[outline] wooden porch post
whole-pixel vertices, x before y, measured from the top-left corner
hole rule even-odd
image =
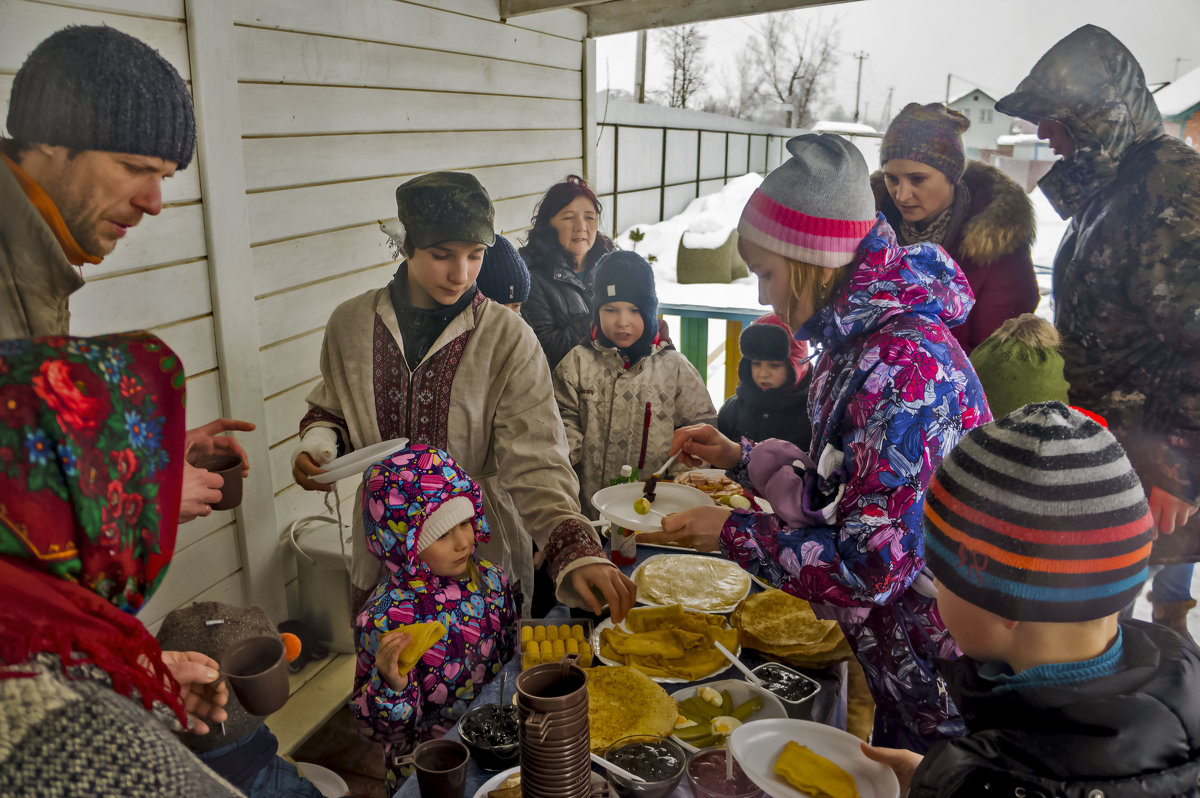
[[[213,320],[224,414],[255,423],[257,430],[239,435],[251,461],[242,503],[235,511],[244,593],[248,603],[262,606],[270,618],[283,620],[287,609],[270,466],[257,317],[253,289],[251,254],[232,3],[209,0],[185,0],[197,134],[197,159],[201,184]]]

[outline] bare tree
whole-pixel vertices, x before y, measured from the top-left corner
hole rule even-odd
[[[791,13],[781,12],[765,16],[756,33],[747,43],[746,52],[761,83],[762,90],[776,101],[790,106],[787,126],[799,126],[810,122],[816,101],[823,95],[835,66],[838,37],[836,20],[823,26],[819,20],[813,25],[799,25]]]
[[[757,74],[755,64],[748,50],[744,50],[737,56],[734,70],[726,72],[718,92],[706,99],[702,105],[702,110],[718,113],[742,119],[751,120],[755,118],[764,101],[761,76]]]
[[[687,108],[689,102],[704,88],[706,68],[703,55],[706,38],[695,24],[661,30],[657,35],[658,42],[665,51],[671,66],[670,84],[666,92],[667,103],[670,107]]]

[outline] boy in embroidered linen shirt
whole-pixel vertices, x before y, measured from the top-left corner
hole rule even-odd
[[[627,464],[652,469],[666,461],[675,428],[689,424],[715,421],[716,413],[703,380],[688,360],[658,335],[657,304],[652,268],[637,253],[617,251],[604,256],[597,265],[593,281],[592,340],[569,351],[553,372],[555,395],[566,431],[572,464],[579,476],[581,501],[584,511],[598,517],[590,496],[619,476],[621,467]]]
[[[371,466],[365,474],[362,501],[368,552],[383,562],[383,576],[355,621],[357,657],[354,692],[350,705],[366,737],[384,742],[390,795],[403,777],[394,761],[424,740],[440,737],[462,716],[479,689],[490,681],[514,652],[515,622],[521,612],[502,568],[474,556],[475,545],[489,538],[480,488],[445,452],[426,445],[413,445]],[[407,631],[381,637],[398,626],[440,620],[448,633],[424,653],[410,672],[398,672],[399,656],[412,640]]]
[[[1000,420],[972,430],[939,466],[929,487],[924,508],[926,561],[936,580],[939,613],[965,656],[939,665],[967,724],[967,735],[935,744],[923,758],[908,751],[863,746],[867,755],[891,765],[903,783],[912,780],[908,796],[1048,795],[1161,796],[1196,795],[1200,768],[1200,651],[1164,627],[1117,617],[1146,580],[1154,525],[1140,482],[1119,442],[1100,424],[1060,402],[1024,405]]]

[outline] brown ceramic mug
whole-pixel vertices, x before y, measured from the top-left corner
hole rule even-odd
[[[227,510],[237,507],[242,500],[243,466],[242,459],[236,455],[220,453],[202,457],[198,462],[196,467],[207,470],[222,477],[221,498],[217,503],[211,505],[214,510]]]
[[[233,644],[222,655],[220,664],[222,673],[244,708],[252,715],[268,715],[278,710],[287,702],[289,695],[289,680],[283,640],[277,635],[261,635],[244,639]]]
[[[574,664],[579,655],[568,655],[559,662],[535,666],[524,671],[516,678],[518,705],[536,712],[552,712],[576,709],[581,702],[586,708],[588,676],[585,671]]]
[[[445,739],[436,739],[421,743],[409,754],[393,758],[394,766],[412,765],[416,772],[419,794],[424,798],[463,798],[469,751],[461,742]]]

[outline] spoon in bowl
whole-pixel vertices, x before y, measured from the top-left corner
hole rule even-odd
[[[761,688],[765,688],[761,679],[757,676],[748,668],[733,654],[718,641],[714,641],[714,645],[737,669],[741,671],[749,682]]]
[[[593,762],[621,777],[633,782],[645,782],[645,779],[605,759],[594,753],[590,753],[590,757]]]

